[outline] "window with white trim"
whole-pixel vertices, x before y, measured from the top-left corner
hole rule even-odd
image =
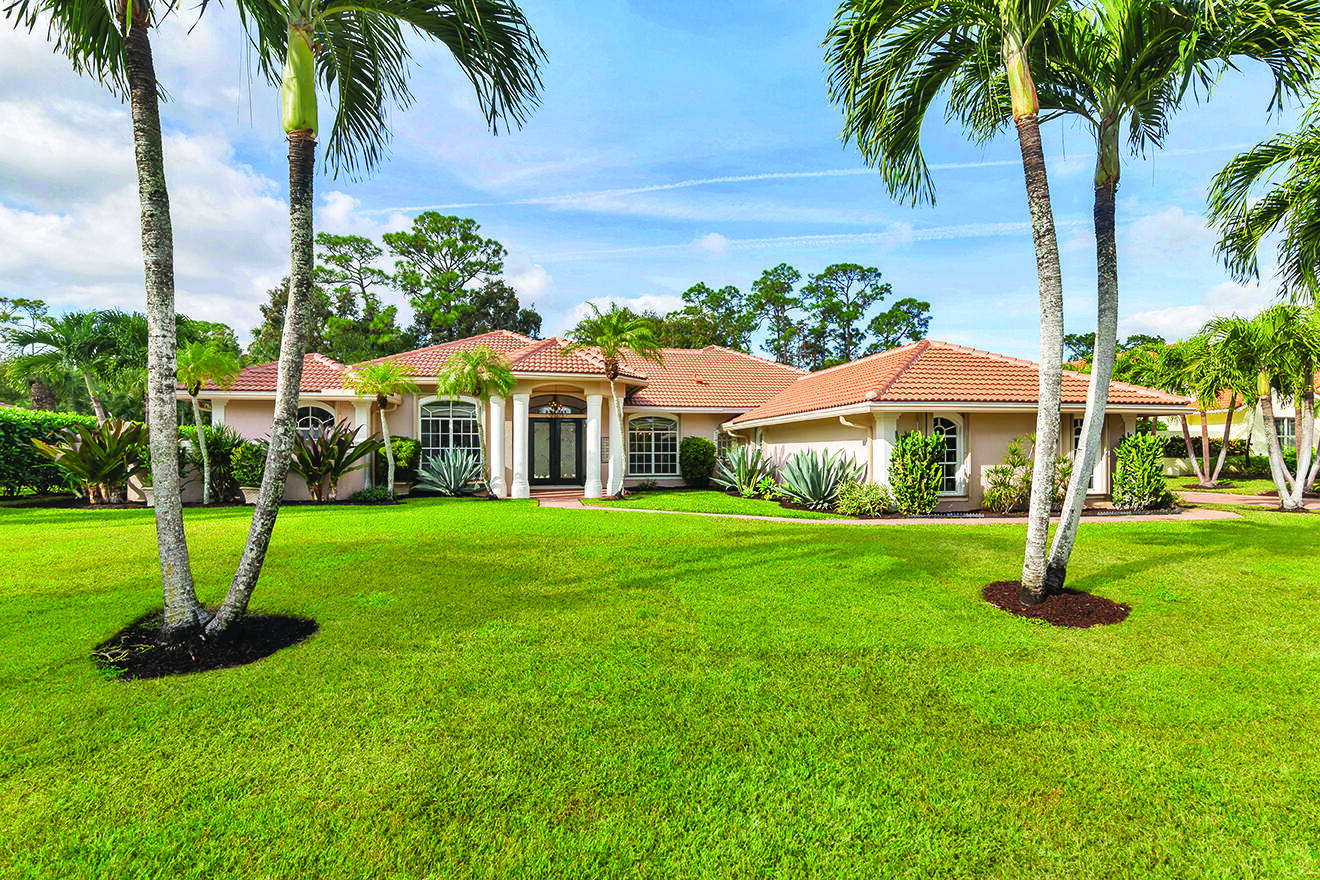
[[[722,431],[716,431],[715,438],[715,444],[717,457],[717,461],[726,461],[735,444],[735,439],[733,435]]]
[[[1073,442],[1072,446],[1074,463],[1080,460],[1079,452],[1084,424],[1083,417],[1074,416],[1072,421],[1073,427]],[[1087,486],[1088,491],[1095,489],[1095,476],[1093,471]]]
[[[440,400],[424,404],[420,410],[420,429],[419,438],[421,446],[420,460],[424,464],[448,449],[467,449],[475,452],[479,450],[479,435],[475,404],[461,401]]]
[[[945,449],[941,459],[943,478],[940,494],[958,494],[960,490],[959,474],[962,460],[962,433],[957,422],[949,418],[935,417],[932,421],[932,431],[942,433],[945,440]]]
[[[628,426],[628,473],[635,476],[674,476],[678,474],[678,422],[674,419],[647,416],[630,419]]]
[[[334,425],[335,421],[334,413],[324,407],[313,405],[299,406],[297,414],[297,430],[305,437],[309,436],[312,432],[328,428]]]
[[[1280,445],[1284,447],[1290,447],[1295,449],[1297,445],[1296,432],[1296,418],[1275,418],[1275,429]]]

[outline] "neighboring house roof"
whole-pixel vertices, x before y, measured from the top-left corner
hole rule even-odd
[[[1038,400],[1038,368],[1036,363],[939,341],[924,340],[804,376],[760,407],[732,421],[742,423],[851,405],[893,403],[965,403],[1036,404]],[[1161,406],[1186,405],[1186,398],[1126,383],[1112,382],[1110,388],[1110,403]],[[1063,375],[1062,403],[1080,405],[1085,403],[1089,376],[1066,370]]]
[[[1214,404],[1206,412],[1219,412],[1228,411],[1233,393],[1230,389],[1223,389],[1218,394]],[[1234,409],[1235,412],[1242,409],[1246,406],[1245,399],[1240,393],[1237,397],[1237,405]],[[1316,374],[1314,387],[1316,392],[1320,394],[1320,374]],[[1200,413],[1200,409],[1193,400],[1188,408],[1194,412]]]
[[[712,345],[701,349],[663,349],[663,366],[637,360],[648,371],[649,383],[628,396],[626,403],[632,406],[725,408],[730,409],[750,409],[761,405],[804,375],[804,371],[772,361],[719,346]]]
[[[299,391],[306,393],[342,388],[343,382],[342,377],[349,367],[324,355],[313,353],[304,356],[303,369]],[[277,386],[278,372],[278,361],[244,367],[231,385],[226,389],[209,382],[203,386],[202,391],[251,392],[274,392]],[[184,389],[180,382],[176,387]]]

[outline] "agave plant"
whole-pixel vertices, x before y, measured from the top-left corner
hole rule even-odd
[[[417,488],[451,496],[470,493],[479,489],[481,485],[482,469],[479,457],[473,451],[461,449],[449,449],[438,455],[428,459],[426,465],[418,469],[415,484]]]
[[[86,490],[90,503],[117,503],[123,501],[128,480],[145,468],[143,449],[147,434],[142,424],[110,418],[94,428],[78,425],[62,429],[53,444],[33,438],[31,442],[38,451],[72,476]]]
[[[730,450],[727,456],[718,463],[713,479],[714,483],[724,489],[737,492],[745,497],[753,497],[756,493],[758,484],[764,477],[773,477],[774,465],[759,446],[738,446]]]
[[[794,455],[781,469],[781,483],[779,493],[791,500],[818,510],[831,508],[837,499],[840,486],[848,481],[857,480],[862,471],[862,467],[841,452],[835,453],[804,450]]]
[[[338,482],[347,474],[365,466],[365,459],[380,448],[379,436],[374,434],[362,442],[354,443],[358,428],[349,426],[347,420],[342,420],[328,428],[313,429],[305,436],[299,433],[295,439],[294,454],[290,468],[303,478],[312,499],[319,502],[325,500],[325,488],[328,483],[330,499],[336,498]]]

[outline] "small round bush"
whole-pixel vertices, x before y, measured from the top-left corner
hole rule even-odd
[[[835,511],[842,514],[854,516],[880,516],[887,512],[892,505],[889,495],[884,487],[872,482],[860,482],[856,480],[849,480],[840,485],[834,507]]]
[[[680,473],[686,485],[698,487],[705,487],[709,485],[716,465],[716,447],[712,441],[702,437],[685,437],[680,444]]]

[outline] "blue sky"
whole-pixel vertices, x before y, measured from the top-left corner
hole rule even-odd
[[[547,334],[566,330],[587,301],[616,300],[664,311],[695,281],[746,286],[765,268],[784,261],[809,274],[841,260],[877,266],[893,286],[895,298],[913,296],[932,302],[931,336],[1015,355],[1034,356],[1037,332],[1035,274],[1017,146],[1011,135],[981,148],[935,118],[923,134],[937,187],[937,205],[914,208],[892,201],[880,181],[838,138],[840,115],[827,101],[820,44],[834,10],[826,2],[758,2],[756,15],[728,0],[658,4],[583,0],[567,5],[533,0],[523,6],[549,55],[542,104],[521,132],[491,137],[469,89],[441,50],[419,45],[414,63],[415,106],[395,115],[391,156],[368,180],[318,178],[318,225],[322,230],[373,235],[406,225],[417,211],[428,208],[472,217],[510,249],[509,275],[525,300],[543,312]],[[109,95],[77,77],[35,37],[0,34],[0,121],[17,141],[0,163],[0,232],[11,245],[0,257],[0,293],[46,297],[59,309],[101,306],[141,307],[140,254],[126,110]],[[285,160],[275,89],[247,75],[241,39],[223,6],[191,31],[187,12],[155,33],[160,77],[173,98],[164,108],[182,310],[250,329],[263,293],[286,269]],[[1259,70],[1228,75],[1208,105],[1189,105],[1176,120],[1165,151],[1125,164],[1119,204],[1123,332],[1188,333],[1212,314],[1254,310],[1271,298],[1269,288],[1232,283],[1213,255],[1213,233],[1203,223],[1205,184],[1232,154],[1279,128],[1265,113],[1270,86]],[[1086,132],[1053,123],[1044,137],[1064,264],[1068,330],[1089,331],[1094,321],[1094,253],[1090,231],[1093,146]]]

